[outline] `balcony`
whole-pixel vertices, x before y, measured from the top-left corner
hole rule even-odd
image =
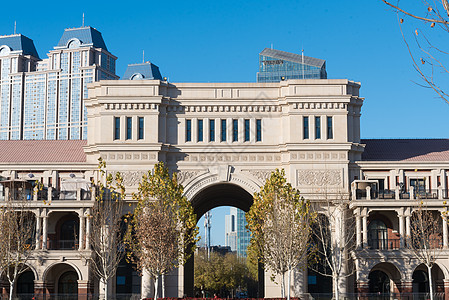
[[[401,200],[403,199],[408,200],[412,200],[423,199],[421,200],[449,199],[449,195],[447,190],[444,190],[441,186],[437,189],[416,190],[412,185],[408,189],[404,188],[397,187],[393,190],[383,189],[385,190],[379,190],[377,187],[377,181],[363,180],[355,180],[351,185],[351,194],[352,200]]]
[[[49,250],[78,250],[79,246],[79,241],[77,240],[49,240],[48,242],[48,246],[47,246]]]
[[[400,238],[390,239],[384,238],[386,239],[369,239],[368,241],[368,245],[369,249],[384,250],[396,250],[400,249]]]

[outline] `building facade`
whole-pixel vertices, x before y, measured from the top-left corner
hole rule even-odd
[[[47,54],[47,58],[41,59],[36,50],[33,41],[24,35],[19,34],[0,36],[0,140],[69,140],[86,139],[87,133],[87,112],[83,101],[87,96],[87,84],[100,80],[119,79],[116,75],[115,66],[116,57],[109,52],[100,32],[92,27],[80,27],[65,30],[57,45]]]
[[[268,48],[265,48],[259,55],[259,71],[257,74],[257,82],[278,82],[283,80],[296,79],[327,79],[326,64],[325,60],[310,57],[287,52]]]
[[[290,80],[273,83],[173,83],[157,80],[115,80],[95,82],[89,85],[89,97],[85,100],[88,119],[87,141],[1,141],[0,174],[4,179],[4,195],[11,193],[9,182],[16,180],[23,182],[41,181],[48,193],[32,195],[29,209],[36,217],[37,257],[29,262],[35,293],[60,294],[67,275],[77,279],[72,283],[78,294],[96,294],[102,291],[92,272],[80,257],[79,252],[90,253],[88,234],[92,229],[88,216],[93,203],[88,182],[98,178],[97,160],[100,156],[107,161],[107,172],[121,171],[129,195],[136,190],[141,176],[161,160],[174,172],[178,172],[178,180],[184,187],[185,196],[191,201],[198,219],[206,212],[217,206],[232,206],[247,212],[252,203],[252,198],[275,168],[283,168],[290,183],[325,213],[327,201],[345,203],[345,213],[355,217],[354,247],[345,257],[347,274],[339,282],[343,293],[380,293],[390,295],[425,292],[426,268],[405,246],[404,239],[410,232],[411,222],[418,198],[440,218],[441,234],[437,236],[438,258],[433,269],[437,292],[448,300],[449,292],[448,233],[444,202],[448,197],[449,140],[360,140],[360,116],[364,99],[359,96],[360,84],[351,80],[330,80]],[[193,296],[193,265],[189,262],[165,278],[168,297]],[[141,280],[123,265],[120,278],[112,283],[112,291],[123,291],[123,283],[130,287],[126,292],[137,292],[139,285],[141,297],[150,297],[152,292],[151,279],[144,273]],[[293,274],[291,289],[293,295],[324,292],[320,279],[304,267]],[[280,286],[270,280],[270,274],[266,272],[259,296],[279,297]],[[70,222],[79,232],[77,237],[63,235],[65,223]],[[330,231],[335,233],[338,222],[332,222]],[[125,199],[131,206],[135,205],[130,196]],[[72,197],[65,196],[70,188]]]
[[[230,210],[230,214],[225,216],[225,245],[231,247],[231,251],[236,251],[239,257],[247,257],[247,248],[249,244],[250,238],[250,234],[246,227],[247,223],[246,221],[245,212],[240,209],[231,206]]]

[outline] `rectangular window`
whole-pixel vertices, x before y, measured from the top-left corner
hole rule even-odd
[[[305,116],[303,118],[303,131],[304,139],[309,139],[309,117]]]
[[[319,117],[315,117],[315,139],[321,139],[321,133],[320,122],[321,118]]]
[[[203,140],[203,121],[202,119],[198,119],[197,121],[198,129],[198,142],[202,142]]]
[[[139,117],[138,120],[138,127],[139,125],[138,134],[138,139],[140,140],[144,138],[144,119],[143,117]]]
[[[215,141],[215,120],[211,119],[213,120],[209,120],[209,141],[211,142]]]
[[[327,138],[329,139],[333,139],[333,130],[332,117],[327,117]]]
[[[233,142],[239,141],[238,140],[238,121],[239,120],[235,119],[233,121]]]
[[[221,141],[226,141],[226,120],[222,119],[221,122]]]
[[[115,128],[114,133],[114,139],[116,140],[120,139],[120,117],[114,117],[114,124]]]
[[[191,140],[191,120],[186,120],[186,142],[190,142]]]
[[[246,141],[250,141],[250,121],[249,119],[245,119],[244,122],[244,139],[245,143]]]
[[[131,117],[127,117],[126,120],[126,127],[127,131],[126,135],[126,139],[132,139],[132,119]]]
[[[262,139],[262,128],[261,119],[257,119],[256,122],[256,141],[261,141]]]

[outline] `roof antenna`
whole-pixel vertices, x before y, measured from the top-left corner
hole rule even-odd
[[[83,12],[82,23],[82,27],[86,26],[85,25],[85,16]]]
[[[14,23],[14,36],[16,33],[16,20]]]
[[[273,43],[271,43],[271,49],[273,49]]]
[[[144,56],[145,58],[144,49],[143,52],[143,58],[142,56],[143,60],[142,58],[142,63],[145,63],[145,59]]]

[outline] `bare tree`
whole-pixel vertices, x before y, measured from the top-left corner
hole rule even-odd
[[[410,227],[410,236],[406,237],[407,248],[411,250],[411,251],[418,261],[426,266],[428,271],[429,281],[430,299],[434,300],[434,284],[431,271],[433,266],[441,253],[442,230],[441,217],[439,216],[439,212],[426,209],[427,208],[421,200],[411,216]]]
[[[137,259],[137,264],[140,270],[149,272],[155,282],[156,289],[154,296],[156,300],[158,293],[157,289],[159,277],[162,277],[162,296],[165,297],[165,288],[164,275],[185,262],[192,253],[195,247],[189,247],[197,242],[198,228],[196,224],[196,217],[190,202],[183,196],[183,187],[177,183],[176,172],[171,177],[165,165],[161,162],[155,165],[153,172],[149,171],[142,179],[138,191],[132,197],[139,202],[134,213],[133,228],[135,235],[128,234],[128,239],[134,255]]]
[[[264,264],[275,274],[281,276],[281,293],[283,298],[285,295],[285,276],[287,272],[287,299],[290,299],[291,282],[291,272],[307,259],[311,233],[311,225],[314,220],[314,214],[310,208],[310,202],[301,197],[298,190],[294,189],[287,181],[285,177],[285,171],[276,169],[267,180],[260,192],[255,194],[254,202],[247,215],[248,227],[252,234],[250,246],[251,250],[258,253],[259,258],[263,258]]]
[[[387,5],[392,8],[397,12],[400,29],[402,36],[412,60],[413,65],[420,77],[424,82],[424,86],[433,89],[439,97],[449,104],[449,94],[445,89],[445,83],[449,74],[448,66],[449,60],[449,49],[445,49],[445,38],[440,38],[441,33],[449,33],[449,6],[447,0],[422,0],[418,10],[412,7],[400,6],[398,0],[396,5],[386,0],[381,0]],[[416,5],[416,1],[409,2],[409,5]],[[414,41],[415,47],[409,41]]]
[[[80,252],[81,257],[88,259],[96,276],[100,279],[103,287],[104,298],[108,299],[110,293],[109,289],[110,281],[115,275],[119,264],[125,254],[124,233],[126,232],[121,219],[123,212],[123,203],[125,194],[125,190],[120,173],[110,174],[106,175],[105,171],[106,163],[100,157],[99,162],[99,171],[102,178],[96,183],[97,191],[95,202],[90,215],[92,228],[89,238],[92,254],[88,256],[85,252]]]
[[[15,293],[15,283],[20,275],[29,269],[27,264],[34,252],[35,242],[36,219],[33,213],[29,209],[29,204],[25,193],[26,189],[25,182],[10,181],[8,188],[9,192],[3,203],[1,203],[0,210],[0,267],[2,274],[9,281],[9,299],[12,300]]]
[[[348,264],[349,255],[355,244],[354,238],[355,236],[355,220],[353,215],[349,210],[347,204],[342,200],[331,201],[325,195],[326,203],[319,203],[321,209],[317,212],[317,216],[316,220],[312,226],[312,239],[316,245],[314,249],[315,250],[313,262],[311,266],[314,271],[322,275],[332,278],[333,294],[333,299],[340,299],[340,285],[342,280],[350,276],[355,272],[355,268]]]

